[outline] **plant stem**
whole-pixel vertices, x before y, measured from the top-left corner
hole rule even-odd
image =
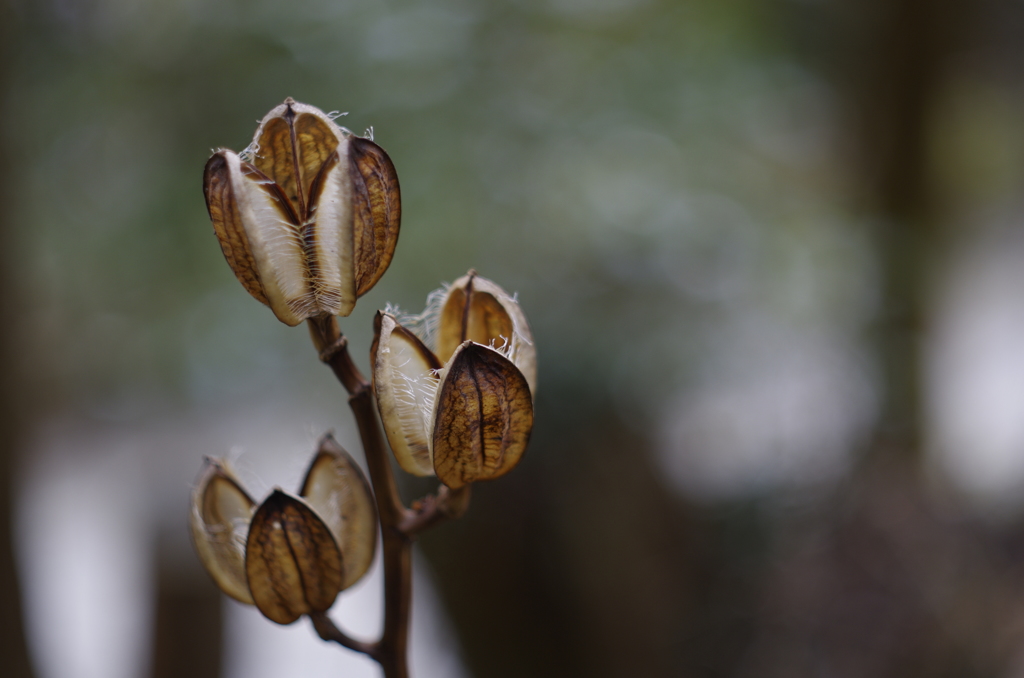
[[[412,537],[400,528],[408,512],[402,504],[373,402],[371,385],[355,366],[347,349],[347,340],[343,337],[333,315],[311,319],[309,324],[314,343],[320,352],[320,359],[329,365],[339,380],[350,394],[349,402],[358,426],[368,469],[376,500],[381,528],[384,577],[384,628],[381,638],[368,654],[380,663],[386,678],[408,678],[407,654],[411,603],[411,553]]]
[[[316,630],[322,639],[339,643],[347,648],[367,654],[381,665],[385,678],[408,678],[408,644],[411,613],[411,549],[413,538],[422,531],[447,519],[460,517],[468,508],[470,493],[469,485],[454,491],[443,485],[435,496],[429,496],[415,503],[413,510],[407,509],[401,501],[372,394],[372,386],[355,365],[347,349],[347,341],[340,331],[335,316],[323,316],[310,319],[308,323],[312,339],[322,361],[328,365],[350,394],[349,403],[356,420],[377,505],[381,530],[384,577],[384,627],[380,641],[368,643],[353,639],[336,627],[326,614],[310,615]]]
[[[376,496],[381,528],[384,580],[384,630],[378,645],[378,653],[375,658],[380,662],[386,678],[407,678],[407,652],[411,599],[411,550],[412,538],[399,528],[407,510],[402,506],[371,397],[371,391],[368,386],[351,396],[349,402],[359,427],[371,481]]]
[[[461,517],[468,508],[471,485],[466,485],[456,490],[452,490],[446,486],[442,485],[437,494],[428,496],[418,502],[414,502],[414,510],[407,511],[404,519],[399,527],[404,533],[412,537],[445,520]]]
[[[376,644],[357,640],[352,638],[338,628],[323,611],[308,614],[317,633],[323,640],[335,642],[349,649],[375,657],[377,650]]]

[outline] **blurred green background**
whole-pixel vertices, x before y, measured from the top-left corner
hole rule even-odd
[[[295,484],[319,434],[331,427],[354,452],[359,449],[341,389],[318,362],[303,328],[288,329],[245,293],[223,261],[202,202],[201,171],[213,148],[245,148],[260,117],[286,97],[349,115],[337,121],[358,133],[369,127],[397,166],[404,200],[402,235],[390,271],[342,325],[361,361],[368,351],[373,312],[390,301],[417,312],[429,291],[473,268],[517,295],[532,325],[539,352],[538,418],[529,453],[513,475],[476,489],[470,514],[421,538],[422,587],[436,593],[423,626],[445,628],[447,668],[416,667],[415,676],[1018,676],[1024,669],[1024,110],[1024,4],[1016,0],[495,0],[383,1],[3,0],[0,178],[3,338],[0,650],[4,676],[240,676],[239,657],[257,645],[196,563],[184,530],[188,493],[204,455],[233,456],[258,491]],[[269,676],[309,675],[288,653],[321,645],[305,627]],[[407,499],[430,487],[409,482]]]

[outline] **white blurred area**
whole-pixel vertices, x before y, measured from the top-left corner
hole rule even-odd
[[[1003,514],[1019,511],[1024,504],[1024,229],[1020,215],[1013,215],[1002,224],[989,228],[989,232],[972,240],[953,259],[939,298],[938,312],[929,352],[931,446],[936,469],[977,506]]]
[[[215,408],[183,418],[156,420],[152,423],[59,420],[39,431],[19,483],[16,530],[31,650],[41,678],[138,678],[148,675],[155,589],[155,534],[171,535],[174,559],[195,558],[187,537],[188,498],[204,454],[229,457],[253,497],[262,497],[274,484],[295,492],[321,433],[334,427],[338,440],[360,460],[359,445],[338,413],[344,404],[341,397],[321,412],[281,411],[279,403],[248,403],[230,410]],[[375,663],[340,646],[321,641],[305,619],[286,628],[267,621],[255,609],[226,599],[224,674],[226,678],[298,678],[311,675],[377,678],[380,670]],[[464,674],[453,637],[421,561],[415,571],[411,650],[413,675],[422,678],[458,678]],[[382,581],[379,555],[366,579],[341,594],[330,615],[356,637],[373,638],[381,625]]]
[[[665,411],[661,435],[660,462],[670,483],[692,498],[705,501],[740,498],[784,488],[836,480],[847,469],[853,449],[870,423],[874,406],[873,390],[865,366],[845,339],[822,332],[785,326],[774,319],[752,312],[736,319],[726,329],[714,355],[709,356],[705,382],[678,394]]]
[[[876,399],[872,368],[851,335],[805,327],[755,309],[738,310],[720,328],[719,340],[708,353],[702,380],[678,392],[662,415],[659,460],[669,482],[686,495],[701,501],[740,499],[787,487],[797,488],[835,480],[847,470],[875,415]],[[933,324],[926,349],[928,448],[934,480],[979,512],[995,516],[1017,515],[1024,504],[1024,232],[1017,214],[951,253],[935,298]]]

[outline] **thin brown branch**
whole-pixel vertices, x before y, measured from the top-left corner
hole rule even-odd
[[[430,495],[413,504],[413,509],[407,512],[405,519],[400,523],[399,528],[402,532],[411,537],[415,536],[429,528],[449,519],[455,519],[460,517],[468,510],[471,484],[456,490],[452,490],[443,484],[438,491],[437,495]]]
[[[375,658],[378,651],[377,644],[354,639],[336,626],[326,613],[311,613],[309,616],[318,635],[325,641],[334,642],[352,650],[368,655]]]
[[[382,527],[395,527],[405,518],[407,510],[401,502],[384,439],[378,421],[370,390],[366,388],[357,392],[350,397],[349,404],[355,416],[360,433],[371,481],[377,501]]]
[[[401,502],[371,396],[371,389],[365,388],[352,395],[349,401],[359,427],[370,477],[375,493],[381,525],[385,596],[384,609],[384,631],[378,646],[380,651],[377,657],[387,678],[407,678],[407,652],[411,602],[411,539],[398,528],[408,512]]]
[[[347,342],[341,333],[333,316],[323,316],[309,320],[311,336],[323,362],[329,365],[350,394],[349,402],[358,426],[369,473],[377,504],[381,529],[384,576],[384,630],[371,656],[379,662],[386,678],[408,678],[407,658],[411,602],[411,538],[398,527],[409,513],[401,502],[377,413],[373,402],[371,385],[355,366],[347,349]]]
[[[454,491],[443,485],[436,496],[429,496],[419,502],[414,510],[406,509],[401,500],[373,397],[371,384],[356,367],[348,350],[347,342],[333,316],[320,316],[309,320],[310,333],[321,360],[329,366],[350,394],[349,403],[356,420],[377,505],[381,528],[384,576],[384,629],[379,642],[370,644],[352,639],[334,625],[326,615],[310,615],[320,637],[369,655],[381,665],[386,678],[408,678],[408,647],[412,592],[411,571],[411,546],[413,537],[424,530],[447,519],[460,517],[467,509],[470,495],[469,486]]]
[[[380,655],[377,659],[384,671],[385,678],[408,678],[408,646],[412,596],[411,577],[411,540],[393,526],[382,526],[385,599],[384,606],[384,631],[379,644]]]
[[[312,340],[319,354],[320,360],[329,366],[350,395],[355,396],[358,392],[370,390],[371,383],[365,378],[353,361],[347,349],[347,339],[341,334],[336,318],[330,315],[324,315],[310,318],[308,324]]]

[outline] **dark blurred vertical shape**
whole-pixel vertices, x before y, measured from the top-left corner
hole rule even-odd
[[[929,195],[927,141],[930,117],[951,47],[970,23],[973,3],[952,3],[947,0],[876,0],[844,2],[850,33],[838,75],[846,84],[865,192],[865,206],[876,222],[880,275],[881,308],[875,334],[882,379],[882,406],[874,452],[887,456],[896,455],[911,463],[920,462],[922,451],[922,347],[929,328],[927,301],[939,234]]]
[[[843,97],[861,190],[859,208],[875,225],[882,302],[873,337],[882,376],[882,407],[875,436],[860,467],[834,495],[801,514],[777,521],[774,531],[774,559],[759,606],[758,630],[739,675],[762,678],[825,675],[841,678],[955,678],[1011,675],[1020,662],[1023,575],[1018,534],[1012,529],[1001,532],[935,500],[924,481],[923,349],[929,331],[928,302],[942,245],[942,222],[930,182],[929,136],[932,119],[953,55],[965,48],[987,3],[953,3],[947,0],[838,0],[817,10],[828,14],[816,59],[828,69]]]
[[[540,396],[539,421],[544,422],[529,453],[531,460],[497,483],[481,484],[474,492],[472,509],[465,518],[424,536],[421,546],[432,563],[447,608],[457,628],[468,668],[476,678],[678,676],[680,655],[689,647],[693,569],[691,523],[679,503],[661,486],[650,463],[649,443],[624,427],[610,408],[597,410],[585,421],[556,421],[561,414],[554,384],[547,382],[549,397]]]
[[[15,252],[17,245],[13,232],[12,198],[11,153],[6,144],[9,134],[6,128],[0,135],[0,258],[0,316],[6,323],[0,332],[0,425],[0,668],[0,673],[9,678],[28,678],[33,675],[27,648],[23,623],[21,594],[13,549],[13,511],[16,459],[23,440],[25,416],[23,381],[23,370],[18,362],[19,335],[11,325],[11,321],[19,316],[17,306],[24,297],[16,292],[18,285],[15,263],[18,259]],[[0,113],[1,121],[10,105],[8,94],[15,50],[15,38],[19,33],[18,17],[6,1],[0,4]]]
[[[198,565],[197,559],[190,553],[180,553],[181,539],[167,537],[160,540],[156,548],[156,565],[157,594],[151,667],[151,678],[217,678],[221,675],[223,626],[222,595]]]

